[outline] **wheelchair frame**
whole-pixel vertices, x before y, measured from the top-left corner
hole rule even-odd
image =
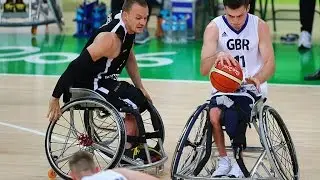
[[[108,158],[112,157],[111,160],[103,169],[110,169],[118,166],[138,170],[143,170],[156,167],[156,174],[160,173],[163,169],[164,164],[168,158],[164,150],[163,145],[165,134],[163,123],[161,117],[153,105],[149,104],[148,110],[150,114],[150,118],[154,131],[155,132],[146,132],[140,113],[128,107],[121,108],[119,111],[99,94],[96,92],[89,89],[77,88],[70,88],[71,96],[70,101],[66,102],[61,109],[62,113],[70,111],[70,122],[68,122],[69,128],[65,139],[54,137],[53,132],[55,126],[58,121],[50,122],[47,131],[45,141],[45,149],[47,158],[52,169],[61,177],[65,179],[71,179],[68,173],[62,170],[63,166],[59,167],[58,163],[68,161],[72,154],[67,155],[64,157],[65,152],[63,152],[59,155],[52,155],[54,154],[51,147],[54,139],[64,143],[62,149],[65,150],[69,149],[73,143],[69,142],[70,135],[74,135],[78,141],[80,149],[84,149],[98,155],[102,158]],[[130,158],[124,155],[125,147],[125,143],[135,141],[136,139],[139,143],[143,143],[145,152],[147,157],[147,163],[139,161],[140,160]],[[123,116],[119,113],[130,113],[135,115],[137,124],[140,136],[132,136],[127,137],[124,125]],[[116,124],[117,130],[110,130],[111,124],[103,128],[103,122],[100,126],[95,123],[93,119],[93,114],[95,109],[103,109],[104,114],[97,114],[97,117],[102,118],[108,117],[110,116],[114,118],[112,124]],[[161,154],[161,159],[155,162],[152,162],[148,148],[147,141],[149,139],[157,139],[155,148],[157,148]],[[84,111],[83,120],[82,119],[85,133],[80,135],[75,124],[74,117],[74,110],[78,109]],[[113,152],[110,147],[117,137],[119,138],[117,149]],[[114,134],[109,141],[103,141],[102,138],[113,133]],[[103,132],[112,132],[99,138],[98,131]],[[107,143],[107,147],[103,145]]]
[[[37,32],[37,25],[46,25],[56,23],[60,31],[62,31],[64,23],[63,20],[61,1],[59,0],[47,0],[46,3],[42,0],[29,0],[27,5],[26,12],[4,12],[4,4],[0,3],[0,27],[14,27],[31,26],[31,32],[34,36]]]
[[[261,152],[261,153],[251,170],[249,172],[249,176],[245,178],[231,178],[234,179],[280,179],[285,180],[290,179],[299,180],[299,168],[295,149],[291,138],[289,132],[280,116],[275,109],[265,104],[266,99],[261,99],[254,103],[252,110],[250,124],[253,124],[258,133],[260,142],[263,147],[247,147],[244,152],[253,152],[251,153]],[[177,179],[227,179],[225,178],[210,177],[216,165],[212,163],[213,169],[208,168],[208,162],[211,157],[216,151],[217,147],[214,145],[214,141],[212,135],[212,129],[210,121],[208,105],[210,101],[207,102],[199,106],[190,117],[183,130],[175,150],[171,166],[171,179]],[[292,169],[290,169],[291,179],[284,171],[284,167],[279,164],[282,159],[278,157],[275,149],[270,141],[270,137],[268,133],[269,129],[268,125],[267,112],[273,117],[277,124],[277,125],[281,132],[286,144],[284,148],[288,148],[292,165]],[[201,137],[199,142],[191,142],[189,136],[199,116],[207,116],[206,117],[203,123],[201,120],[199,129],[197,133],[202,132]],[[190,146],[196,154],[192,157],[189,156],[186,160],[181,160],[183,154],[184,148]],[[264,177],[257,171],[261,166],[269,177]],[[269,162],[270,168],[270,173],[264,161],[266,158]],[[227,151],[233,151],[232,146],[226,146]],[[202,172],[206,172],[207,174],[203,176],[198,176]],[[190,164],[187,167],[188,158],[191,158]],[[180,160],[184,164],[180,166]],[[187,166],[184,170],[182,166]],[[204,126],[201,130],[202,124]],[[279,146],[283,145],[282,142]]]

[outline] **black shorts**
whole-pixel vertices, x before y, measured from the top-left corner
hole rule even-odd
[[[125,81],[119,81],[111,79],[100,79],[95,85],[94,90],[100,94],[118,110],[123,107],[130,106],[134,108],[134,109],[138,109],[141,112],[145,111],[147,107],[147,100],[142,91],[131,84]]]

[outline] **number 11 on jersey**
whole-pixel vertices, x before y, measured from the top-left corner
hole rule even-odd
[[[246,67],[245,63],[245,59],[243,55],[241,56],[235,56],[234,58],[239,62],[241,67]]]

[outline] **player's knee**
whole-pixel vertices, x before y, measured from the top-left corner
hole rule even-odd
[[[211,108],[210,111],[210,118],[211,124],[212,124],[214,128],[221,128],[220,118],[221,116],[221,110],[218,108]]]
[[[125,81],[121,81],[120,84],[121,84],[120,88],[122,88],[122,91],[126,93],[127,93],[128,98],[133,102],[138,109],[140,113],[144,112],[147,108],[148,107],[148,103],[147,99],[144,95],[142,91],[138,88],[135,87],[131,84]]]

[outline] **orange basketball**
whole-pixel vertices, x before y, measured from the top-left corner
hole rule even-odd
[[[48,174],[48,178],[51,180],[51,179],[55,179],[57,176],[57,175],[53,169],[49,169]]]
[[[236,91],[240,86],[242,82],[243,78],[243,73],[239,63],[235,66],[231,65],[231,66],[220,63],[218,63],[212,70],[210,73],[210,81],[214,88],[221,92],[227,93],[231,93]]]

